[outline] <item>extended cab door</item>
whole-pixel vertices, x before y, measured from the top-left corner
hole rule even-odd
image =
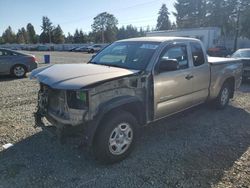
[[[198,42],[190,42],[190,46],[192,58],[193,66],[192,70],[193,80],[193,105],[200,104],[198,103],[203,103],[207,98],[209,94],[210,76],[210,65],[208,64],[206,55],[205,51],[202,46],[200,42],[196,41]]]
[[[192,73],[192,69],[190,69],[190,55],[188,52],[188,44],[181,43],[183,44],[176,44],[166,47],[161,54],[155,68],[153,77],[154,81],[154,119],[159,119],[163,117],[182,110],[191,106],[192,106],[192,80],[193,76]],[[177,60],[179,65],[179,69],[172,71],[161,71],[159,67],[159,63],[162,58],[167,59],[173,59]]]

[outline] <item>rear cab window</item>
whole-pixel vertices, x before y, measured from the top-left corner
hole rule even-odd
[[[197,42],[192,42],[190,43],[192,56],[193,64],[195,67],[200,66],[204,64],[205,64],[205,58],[201,44]]]

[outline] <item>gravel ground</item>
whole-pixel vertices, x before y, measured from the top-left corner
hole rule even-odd
[[[128,159],[111,166],[102,166],[94,161],[81,149],[69,143],[62,145],[39,128],[33,128],[34,122],[32,114],[35,110],[38,84],[28,78],[17,80],[10,77],[0,77],[0,188],[17,187],[122,187],[222,187],[250,187],[250,83],[243,84],[228,108],[221,111],[215,110],[205,105],[193,109],[156,123],[141,130],[141,135],[135,150]],[[76,63],[87,62],[91,55],[86,54],[62,52],[51,52],[52,63]],[[34,52],[41,63],[44,52]],[[4,150],[2,145],[8,143],[15,144],[11,148]]]

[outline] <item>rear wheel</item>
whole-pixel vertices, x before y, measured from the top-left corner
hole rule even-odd
[[[229,83],[224,83],[222,87],[218,96],[215,101],[215,106],[219,109],[221,109],[225,108],[228,104],[230,99],[231,91],[232,93],[232,88],[231,88]]]
[[[11,73],[11,74],[17,78],[21,78],[25,77],[27,71],[25,66],[21,65],[16,65],[12,68]]]
[[[114,163],[122,160],[126,158],[131,152],[135,144],[135,140],[137,135],[137,125],[136,120],[133,115],[125,111],[121,111],[114,113],[108,117],[104,120],[103,124],[100,124],[99,128],[95,137],[94,148],[93,147],[95,158],[102,163]]]

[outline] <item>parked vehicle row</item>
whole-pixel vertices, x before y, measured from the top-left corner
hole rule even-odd
[[[105,45],[97,44],[89,46],[75,47],[73,48],[68,51],[77,52],[81,52],[94,53],[98,52],[105,47]]]

